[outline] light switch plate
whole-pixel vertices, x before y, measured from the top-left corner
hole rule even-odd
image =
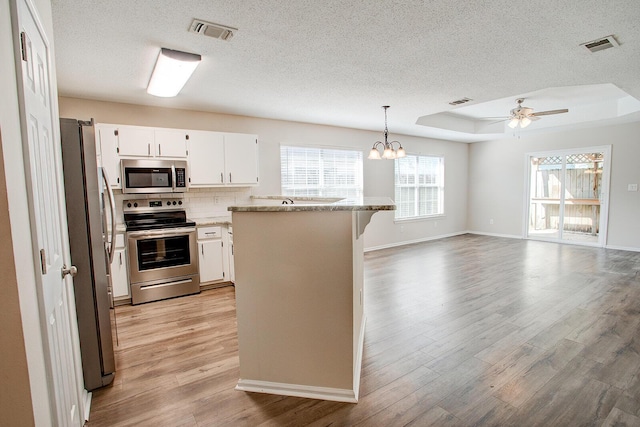
[[[638,191],[638,184],[628,184],[628,191],[634,191],[632,192]]]

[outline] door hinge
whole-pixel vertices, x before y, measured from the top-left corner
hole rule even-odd
[[[26,40],[26,35],[24,31],[20,33],[20,36],[21,52],[22,60],[28,63],[27,58],[27,54],[26,49],[27,51]]]
[[[117,129],[115,130],[114,131],[114,135],[117,136],[119,135],[119,133]]]
[[[225,272],[223,272],[223,280],[225,277]]]
[[[224,242],[221,242],[221,247],[224,247]]]
[[[189,136],[187,133],[185,136],[186,141],[187,140],[189,140]]]
[[[258,144],[258,140],[257,139],[255,140],[256,144]]]
[[[40,253],[41,269],[43,275],[46,275],[47,273],[46,260],[46,254],[45,249],[40,249]]]

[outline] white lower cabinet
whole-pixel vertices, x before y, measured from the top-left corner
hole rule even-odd
[[[128,277],[127,261],[126,253],[124,234],[116,234],[116,243],[113,261],[111,265],[111,276],[114,300],[126,299],[130,298],[130,293]]]
[[[197,228],[197,242],[199,258],[199,264],[200,284],[206,284],[212,282],[227,280],[225,272],[225,258],[223,249],[224,245],[222,237],[222,226],[202,226]]]

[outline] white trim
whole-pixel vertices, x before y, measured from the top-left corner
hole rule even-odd
[[[492,237],[510,238],[513,239],[523,239],[523,237],[519,235],[505,234],[496,233],[492,233],[477,231],[469,231],[466,233],[470,234],[487,236]]]
[[[84,409],[83,420],[85,421],[89,421],[91,403],[92,399],[92,393],[85,390],[84,391],[84,403],[83,405]]]
[[[357,403],[357,396],[354,390],[332,388],[303,385],[244,379],[240,379],[235,389],[240,391],[264,393],[289,396],[317,399],[351,403]]]
[[[361,375],[363,353],[364,339],[364,333],[366,321],[366,315],[363,315],[360,330],[360,335],[358,341],[358,346],[354,365],[353,382],[353,389],[355,398],[357,403],[359,395],[359,391]]]
[[[619,250],[625,251],[640,252],[640,247],[631,247],[612,245],[606,245],[605,247],[606,249]]]
[[[389,244],[364,248],[365,253],[379,250],[403,246],[416,243],[420,243],[445,238],[457,236],[470,233],[469,231],[462,231],[458,232],[441,235],[423,238],[400,242],[393,243]]]

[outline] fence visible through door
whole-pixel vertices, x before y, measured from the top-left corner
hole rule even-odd
[[[569,151],[540,153],[528,155],[529,179],[529,189],[527,223],[527,237],[533,238],[603,246],[604,242],[603,232],[606,228],[606,208],[608,197],[608,183],[610,147],[596,147]]]

